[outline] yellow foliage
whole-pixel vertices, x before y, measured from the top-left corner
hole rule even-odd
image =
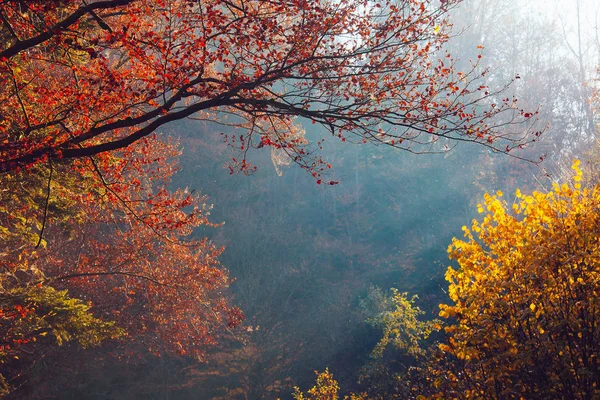
[[[597,360],[600,355],[600,211],[600,186],[582,189],[580,164],[577,160],[572,167],[574,174],[572,186],[555,184],[550,192],[525,195],[516,190],[516,204],[507,204],[500,191],[495,195],[485,194],[483,220],[473,222],[471,229],[465,229],[465,240],[454,239],[448,249],[449,258],[458,261],[459,269],[448,268],[446,278],[450,283],[448,292],[453,304],[440,306],[440,318],[454,318],[446,329],[447,342],[439,346],[440,356],[431,368],[439,389],[435,398],[459,397],[489,399],[514,398],[600,398],[600,366]]]
[[[294,400],[339,400],[339,386],[337,382],[333,377],[333,374],[327,369],[321,373],[315,372],[317,375],[317,380],[315,386],[307,391],[306,396],[297,386],[293,395]],[[358,395],[352,394],[349,396],[344,396],[344,400],[368,400],[366,395],[360,394]]]
[[[371,355],[376,358],[382,357],[385,350],[390,345],[395,348],[402,351],[411,356],[416,357],[423,356],[425,352],[422,346],[422,342],[428,338],[434,331],[438,330],[438,320],[428,321],[424,321],[419,319],[424,313],[415,303],[418,297],[416,295],[409,298],[407,293],[401,293],[395,289],[391,289],[392,295],[385,299],[390,302],[391,309],[383,311],[367,321],[374,326],[382,329],[383,334],[382,339],[378,342]]]

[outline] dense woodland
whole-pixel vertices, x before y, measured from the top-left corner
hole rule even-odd
[[[599,119],[600,5],[592,0],[312,0],[56,0],[0,1],[0,397],[10,399],[417,399],[600,399],[600,144],[597,137]]]

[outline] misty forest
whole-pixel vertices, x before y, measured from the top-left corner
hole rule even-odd
[[[600,1],[591,0],[1,0],[0,7],[0,398],[13,399],[286,399],[302,400],[471,399],[600,399],[600,62]]]

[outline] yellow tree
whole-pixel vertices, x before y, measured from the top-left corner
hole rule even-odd
[[[314,387],[308,390],[305,395],[297,386],[293,395],[294,400],[339,400],[340,398],[338,393],[340,388],[337,382],[333,377],[333,374],[327,369],[323,372],[319,374],[316,370],[317,378],[316,383]],[[367,400],[366,395],[362,394],[357,395],[352,394],[349,396],[344,396],[343,400]]]
[[[477,207],[484,216],[482,221],[473,221],[471,229],[463,226],[465,240],[454,239],[448,250],[450,258],[458,261],[459,269],[449,268],[445,278],[450,282],[449,295],[454,304],[440,306],[440,316],[453,322],[446,327],[447,340],[440,347],[439,358],[432,368],[436,398],[474,398],[497,399],[511,398],[548,399],[553,398],[590,399],[600,397],[600,328],[600,187],[581,188],[582,173],[577,160],[573,165],[574,175],[572,184],[555,184],[550,192],[524,195],[517,189],[513,205],[508,203],[500,191],[495,195],[485,195],[485,202]]]

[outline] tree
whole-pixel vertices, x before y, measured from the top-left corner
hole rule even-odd
[[[317,378],[316,383],[314,387],[308,390],[306,395],[297,387],[292,397],[296,400],[339,400],[339,386],[337,382],[333,377],[333,374],[327,369],[323,372],[319,374],[316,370]],[[344,396],[343,400],[365,400],[366,398],[364,394],[352,394],[349,396]]]
[[[44,162],[86,157],[125,147],[150,134],[167,122],[188,117],[231,124],[245,129],[244,133],[226,138],[242,155],[233,159],[234,167],[247,171],[252,169],[245,157],[247,149],[266,146],[284,150],[291,159],[317,176],[328,167],[318,158],[314,160],[309,144],[292,129],[295,116],[323,125],[337,138],[388,145],[415,152],[440,151],[435,145],[437,138],[476,142],[507,152],[540,134],[533,130],[517,135],[505,135],[498,129],[510,123],[531,120],[534,114],[515,108],[515,99],[494,100],[490,91],[478,81],[486,72],[477,71],[476,62],[470,71],[455,71],[453,58],[441,50],[449,35],[445,14],[458,0],[441,2],[438,7],[424,0],[315,2],[238,0],[234,1],[188,1],[112,0],[84,3],[74,0],[52,2],[4,2],[0,8],[3,45],[0,56],[3,61],[0,72],[3,94],[0,171],[6,172]],[[495,123],[492,117],[501,115],[507,117]]]
[[[597,398],[600,394],[599,370],[600,338],[597,327],[600,320],[598,294],[600,287],[598,258],[600,253],[600,187],[582,188],[579,161],[572,165],[575,172],[572,186],[555,184],[550,192],[524,195],[518,190],[512,206],[502,199],[502,193],[485,196],[485,202],[479,205],[479,212],[484,214],[482,222],[474,221],[471,229],[464,228],[466,240],[454,239],[448,250],[450,257],[458,262],[459,269],[449,268],[446,277],[450,284],[448,292],[453,304],[441,306],[440,316],[451,320],[446,329],[446,342],[439,346],[440,354],[432,369],[435,398],[483,398],[487,399],[514,398],[546,399],[551,398]]]
[[[69,166],[33,167],[47,174],[47,184],[40,188],[35,182],[38,177],[34,170],[12,172],[9,179],[3,174],[1,181],[8,183],[7,188],[32,184],[20,197],[10,190],[1,193],[3,232],[5,242],[0,279],[0,301],[4,351],[0,355],[6,380],[11,384],[18,383],[25,365],[37,362],[53,349],[52,342],[40,339],[50,332],[57,345],[73,339],[84,346],[96,345],[107,339],[119,338],[136,344],[116,353],[122,355],[141,349],[156,354],[168,352],[202,358],[207,348],[229,329],[239,324],[243,316],[237,308],[230,306],[224,290],[230,281],[226,270],[221,267],[218,258],[222,250],[205,239],[188,239],[195,227],[215,225],[208,222],[209,207],[204,202],[205,198],[185,190],[170,192],[166,189],[171,175],[177,170],[173,157],[179,153],[175,143],[155,142],[150,150],[145,139],[123,151],[106,157],[109,168],[97,163],[95,158],[79,160]],[[44,197],[45,206],[36,207],[35,197]],[[53,168],[62,168],[61,173],[53,174]],[[43,234],[52,240],[42,240]]]
[[[401,293],[392,288],[389,295],[377,288],[371,288],[366,298],[361,301],[361,306],[372,316],[366,321],[381,332],[382,336],[372,351],[370,363],[366,364],[361,373],[360,382],[368,387],[367,392],[370,399],[402,399],[414,397],[415,392],[414,388],[419,370],[417,367],[428,355],[425,343],[430,336],[441,328],[439,320],[421,320],[421,316],[425,314],[415,303],[418,298],[416,295],[409,298],[407,293]]]

